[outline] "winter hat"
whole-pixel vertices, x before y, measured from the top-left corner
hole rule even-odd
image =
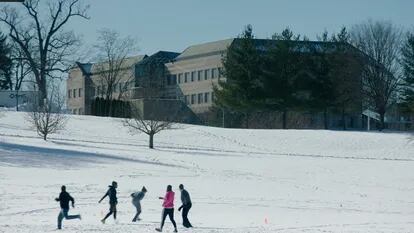
[[[143,192],[147,192],[147,190],[144,185],[141,191]]]

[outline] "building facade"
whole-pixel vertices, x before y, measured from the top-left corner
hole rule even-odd
[[[222,59],[224,54],[233,41],[233,39],[229,39],[198,45],[190,46],[185,50],[175,59],[171,62],[166,64],[170,75],[166,77],[170,85],[177,85],[181,93],[176,97],[181,99],[186,104],[197,114],[201,114],[209,111],[213,104],[214,99],[213,92],[214,85],[218,85],[218,81],[223,78],[223,70]]]
[[[96,98],[105,98],[106,96],[108,86],[105,81],[104,75],[102,75],[102,72],[108,72],[105,70],[106,64],[102,63],[97,64],[85,63],[78,63],[70,70],[67,82],[67,108],[72,114],[83,115],[91,115],[91,103]],[[111,96],[112,99],[119,99],[124,94],[135,87],[135,65],[147,57],[146,55],[139,55],[141,56],[136,56],[125,59],[120,70],[118,80],[113,84]]]
[[[148,110],[154,108],[148,107],[156,100],[163,100],[157,102],[157,106],[162,106],[161,102],[165,104],[165,108],[172,106],[186,106],[193,114],[206,121],[214,105],[214,87],[218,85],[220,81],[227,81],[224,75],[223,62],[224,56],[229,47],[236,45],[242,39],[229,39],[190,46],[180,53],[160,51],[150,56],[144,55],[129,58],[123,67],[124,74],[120,81],[115,85],[113,99],[125,98]],[[91,103],[94,99],[104,97],[105,84],[97,71],[97,67],[102,67],[102,64],[90,64],[78,63],[70,72],[67,84],[67,105],[72,114],[91,114]],[[307,53],[313,49],[317,50],[324,48],[335,49],[335,43],[317,42],[297,42],[300,53]],[[265,51],[267,43],[274,43],[273,40],[254,39],[258,50]],[[317,121],[311,113],[307,120],[311,122]],[[361,114],[355,112],[355,122]],[[143,109],[142,112],[148,112]]]

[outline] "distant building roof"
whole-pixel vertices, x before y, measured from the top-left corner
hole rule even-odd
[[[91,69],[93,64],[91,63],[82,63],[78,62],[76,63],[81,70],[83,74],[91,74]]]
[[[195,45],[193,45],[185,49],[180,55],[176,57],[176,61],[195,58],[203,56],[222,54],[231,46],[239,44],[243,39],[237,38],[230,39],[222,40],[212,42]],[[333,51],[337,49],[339,45],[344,44],[339,42],[332,42],[310,41],[290,41],[296,45],[296,49],[301,52],[310,52],[312,48],[315,51],[326,51],[330,50]],[[269,45],[278,42],[278,40],[268,39],[254,39],[253,41],[259,50],[263,50],[266,49],[266,45]],[[347,48],[354,49],[351,45],[347,44]]]
[[[123,62],[122,66],[119,68],[123,69],[126,69],[131,67],[148,57],[147,55],[139,55],[137,56],[127,57]],[[99,68],[100,69],[106,70],[108,66],[107,62],[104,62],[100,63],[94,63],[92,66],[92,73],[96,72]]]
[[[233,43],[234,39],[234,38],[230,39],[229,39],[217,41],[201,44],[191,46],[185,49],[176,59],[176,60],[180,60],[192,58],[197,57],[197,56],[219,54],[227,50],[228,47]]]
[[[154,61],[161,63],[166,63],[171,61],[181,54],[179,53],[167,51],[160,51],[156,53],[150,56],[149,56],[137,63],[135,64],[138,65],[144,65]]]
[[[109,65],[105,62],[99,63],[86,63],[76,62],[77,65],[81,70],[84,75],[90,75],[97,71],[97,69],[101,69],[102,66],[105,70],[105,66],[108,66]],[[126,69],[132,67],[136,64],[148,57],[147,55],[136,55],[138,56],[134,56],[125,58],[121,67],[121,69]]]

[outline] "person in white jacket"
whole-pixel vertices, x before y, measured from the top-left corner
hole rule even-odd
[[[136,214],[132,221],[133,222],[135,222],[141,220],[139,217],[139,216],[141,213],[142,212],[141,201],[144,197],[147,191],[147,190],[144,185],[141,191],[137,192],[131,194],[132,199],[132,203],[136,208]]]

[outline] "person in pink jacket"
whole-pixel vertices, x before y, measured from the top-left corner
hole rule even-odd
[[[161,223],[160,228],[156,228],[156,231],[161,232],[162,232],[163,227],[167,216],[168,215],[170,220],[172,223],[174,227],[174,232],[178,232],[177,229],[176,223],[174,219],[174,198],[175,194],[172,190],[172,186],[170,185],[167,186],[167,191],[165,197],[160,197],[158,198],[164,200],[162,205],[163,207],[162,219]]]

